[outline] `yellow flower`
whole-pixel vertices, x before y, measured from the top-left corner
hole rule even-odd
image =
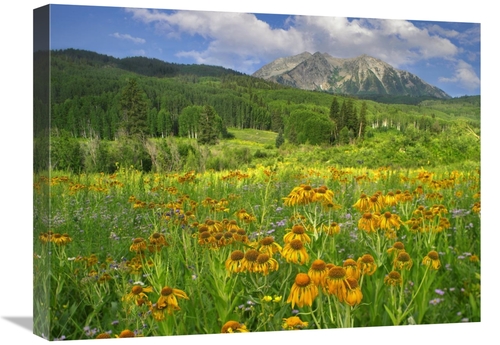
[[[271,302],[273,300],[272,296],[267,295],[265,296],[261,299],[265,302]]]
[[[101,333],[97,335],[95,339],[104,339],[111,338],[110,334],[108,333]]]
[[[245,222],[246,223],[250,223],[255,220],[256,220],[256,217],[250,214],[244,209],[240,209],[236,214],[237,218]]]
[[[230,320],[224,324],[221,330],[221,333],[238,333],[249,332],[245,325],[236,321]]]
[[[432,268],[430,269],[438,270],[441,266],[441,264],[439,259],[439,255],[435,250],[431,251],[423,258],[422,263],[424,265],[429,266]]]
[[[226,268],[229,274],[233,272],[236,273],[242,272],[245,270],[244,261],[245,254],[240,250],[234,250],[230,255],[230,257],[226,260],[225,265]]]
[[[144,300],[148,300],[148,296],[145,294],[153,291],[153,287],[142,287],[141,285],[137,284],[132,287],[130,292],[121,299],[127,302],[131,302],[132,301],[136,303],[136,305],[140,305],[144,303]]]
[[[384,283],[391,286],[402,285],[403,282],[400,273],[396,271],[392,271],[387,275],[386,275],[384,279]]]
[[[273,237],[269,236],[268,236],[259,241],[259,245],[258,249],[260,252],[265,253],[271,256],[276,253],[281,253],[282,249],[282,247],[276,242],[275,242]]]
[[[331,236],[335,234],[339,234],[341,229],[340,230],[340,226],[337,222],[333,222],[329,225],[327,226],[323,224],[321,228],[322,231]]]
[[[380,223],[379,225],[381,229],[390,231],[396,229],[396,230],[400,228],[401,224],[401,220],[399,216],[390,212],[385,212],[380,219]]]
[[[69,236],[68,234],[63,234],[55,233],[51,236],[50,241],[57,245],[65,245],[71,242],[72,240]]]
[[[261,253],[255,249],[248,249],[250,250],[246,251],[243,260],[243,270],[245,270],[249,272],[257,272],[256,268],[257,264],[258,266],[257,259]]]
[[[473,203],[472,212],[474,213],[478,213],[476,214],[480,213],[481,209],[481,203],[480,201]]]
[[[360,197],[353,206],[353,207],[357,209],[361,212],[367,212],[369,209],[369,197],[364,193],[362,193]]]
[[[403,243],[399,241],[398,241],[394,243],[392,247],[387,250],[387,253],[392,254],[394,259],[395,260],[400,252],[406,251]]]
[[[358,266],[361,271],[362,274],[371,275],[375,272],[377,268],[377,264],[376,264],[372,255],[368,254],[364,254],[362,257],[358,258],[357,262]]]
[[[175,310],[180,310],[178,303],[177,297],[185,299],[190,299],[184,291],[166,286],[161,290],[159,299],[156,304],[158,309],[162,309],[166,308],[166,310],[170,313]]]
[[[262,253],[260,254],[259,254],[256,260],[256,264],[254,268],[254,272],[259,272],[263,274],[264,275],[268,275],[270,271],[276,271],[279,267],[279,265],[277,261],[268,254],[266,253]]]
[[[346,271],[347,278],[348,277],[352,277],[358,281],[361,275],[361,272],[358,266],[356,261],[352,259],[346,259],[343,264],[343,266]]]
[[[168,245],[164,235],[156,232],[152,234],[149,238],[149,244],[148,248],[150,252],[153,252],[161,250],[161,248]]]
[[[325,276],[324,283],[327,288],[330,295],[336,295],[340,302],[343,302],[347,294],[347,287],[345,283],[347,278],[347,274],[346,270],[342,267],[338,266],[334,266],[327,272],[329,273]]]
[[[380,217],[376,214],[374,213],[366,212],[358,222],[358,228],[365,231],[369,233],[372,232],[376,232],[379,228],[380,221]]]
[[[394,261],[394,267],[401,270],[403,269],[410,270],[413,264],[413,262],[410,256],[407,252],[403,251],[398,254],[398,255]]]
[[[312,306],[313,301],[317,297],[319,293],[318,288],[313,282],[309,276],[305,273],[297,273],[294,283],[291,288],[290,294],[286,302],[291,304],[292,309],[296,305],[299,307],[308,306]]]
[[[304,243],[308,243],[312,242],[309,236],[305,231],[307,230],[302,225],[298,224],[295,224],[290,231],[285,234],[283,239],[285,243],[288,243],[295,239],[299,239],[300,240]]]
[[[302,329],[308,326],[308,322],[304,322],[297,316],[293,316],[288,318],[283,318],[283,329],[288,330],[297,330]]]
[[[130,247],[130,251],[137,252],[135,253],[140,253],[146,250],[147,249],[147,245],[146,241],[142,238],[139,237],[134,239],[132,244]]]
[[[288,196],[284,198],[284,205],[288,206],[303,205],[310,203],[313,199],[315,193],[310,185],[301,184],[300,186],[293,188],[293,189]]]
[[[198,234],[198,244],[203,245],[213,245],[215,246],[216,241],[214,237],[210,231],[206,230]]]
[[[311,266],[308,272],[308,274],[313,282],[318,286],[322,286],[324,277],[328,274],[328,269],[326,264],[323,260],[319,259],[317,259],[313,261]]]
[[[474,254],[470,256],[469,259],[470,262],[479,262],[480,260],[479,261],[479,256],[478,256]]]
[[[127,329],[125,330],[124,330],[118,335],[115,336],[118,338],[126,338],[135,337],[135,333],[134,332]]]
[[[396,206],[398,201],[398,200],[394,192],[390,191],[392,192],[388,192],[386,196],[385,194],[384,200],[384,204],[388,206]]]
[[[290,242],[286,244],[282,251],[281,255],[289,262],[303,264],[309,262],[309,256],[303,243],[300,239],[295,239]]]
[[[347,277],[346,281],[347,291],[345,298],[345,303],[351,306],[357,305],[360,304],[363,297],[363,295],[356,279],[352,277]]]
[[[368,200],[369,210],[371,210],[373,212],[380,212],[381,210],[384,206],[383,201],[383,197],[378,195],[379,194],[373,194]]]
[[[334,204],[333,199],[334,194],[332,190],[329,189],[325,186],[321,186],[321,187],[314,189],[314,194],[312,198],[312,202],[317,202],[321,203],[325,205],[330,204]]]

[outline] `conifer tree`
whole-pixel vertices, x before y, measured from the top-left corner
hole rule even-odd
[[[352,99],[348,99],[346,106],[345,117],[344,116],[345,121],[344,125],[350,130],[356,133],[358,133],[357,132],[359,128],[358,123],[357,112]]]
[[[200,115],[199,122],[199,128],[200,132],[197,139],[200,144],[214,145],[218,143],[218,132],[217,127],[216,114],[214,108],[208,105],[205,105]]]
[[[282,146],[284,144],[285,140],[283,135],[283,131],[281,130],[279,130],[279,132],[276,138],[275,144],[276,148],[278,148]]]
[[[363,102],[361,107],[359,119],[359,125],[358,138],[363,138],[366,129],[366,125],[367,119],[366,120],[367,110],[367,106],[366,102]]]
[[[145,94],[138,85],[136,79],[130,79],[125,87],[122,91],[120,102],[122,116],[123,126],[126,135],[135,136],[144,136],[148,131],[148,123],[147,125],[148,110],[147,103]]]
[[[342,127],[338,127],[341,121],[340,116],[340,105],[338,101],[336,96],[334,96],[332,102],[330,109],[330,118],[334,123],[334,131],[333,129],[334,140],[338,140],[339,132]]]

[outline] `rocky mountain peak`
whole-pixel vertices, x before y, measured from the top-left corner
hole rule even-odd
[[[443,91],[427,83],[409,72],[398,70],[382,60],[365,54],[351,58],[335,58],[326,53],[316,52],[312,54],[307,51],[294,56],[280,58],[264,66],[253,74],[254,77],[271,80],[281,84],[308,90],[321,90],[336,93],[359,95],[366,94],[421,96],[431,96],[439,98],[452,98]]]

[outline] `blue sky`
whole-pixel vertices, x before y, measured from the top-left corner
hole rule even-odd
[[[431,84],[442,89],[453,97],[480,94],[480,23],[472,23],[437,21],[420,21],[281,14],[256,14],[240,12],[180,10],[93,6],[51,5],[51,49],[75,48],[89,50],[119,58],[131,56],[144,56],[170,62],[191,64],[195,63],[224,66],[250,75],[264,65],[280,57],[292,56],[307,51],[311,53],[318,51],[327,53],[335,57],[348,58],[366,54],[379,58],[397,68],[409,71]]]

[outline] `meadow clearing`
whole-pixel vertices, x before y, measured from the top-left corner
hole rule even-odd
[[[60,172],[34,174],[34,332],[53,340],[248,332],[470,322],[480,322],[480,167],[461,170],[444,168],[394,169],[383,167],[376,169],[305,165],[298,160],[288,160],[269,166],[258,165],[239,170],[167,173],[143,172],[122,166],[113,174],[76,174]]]

